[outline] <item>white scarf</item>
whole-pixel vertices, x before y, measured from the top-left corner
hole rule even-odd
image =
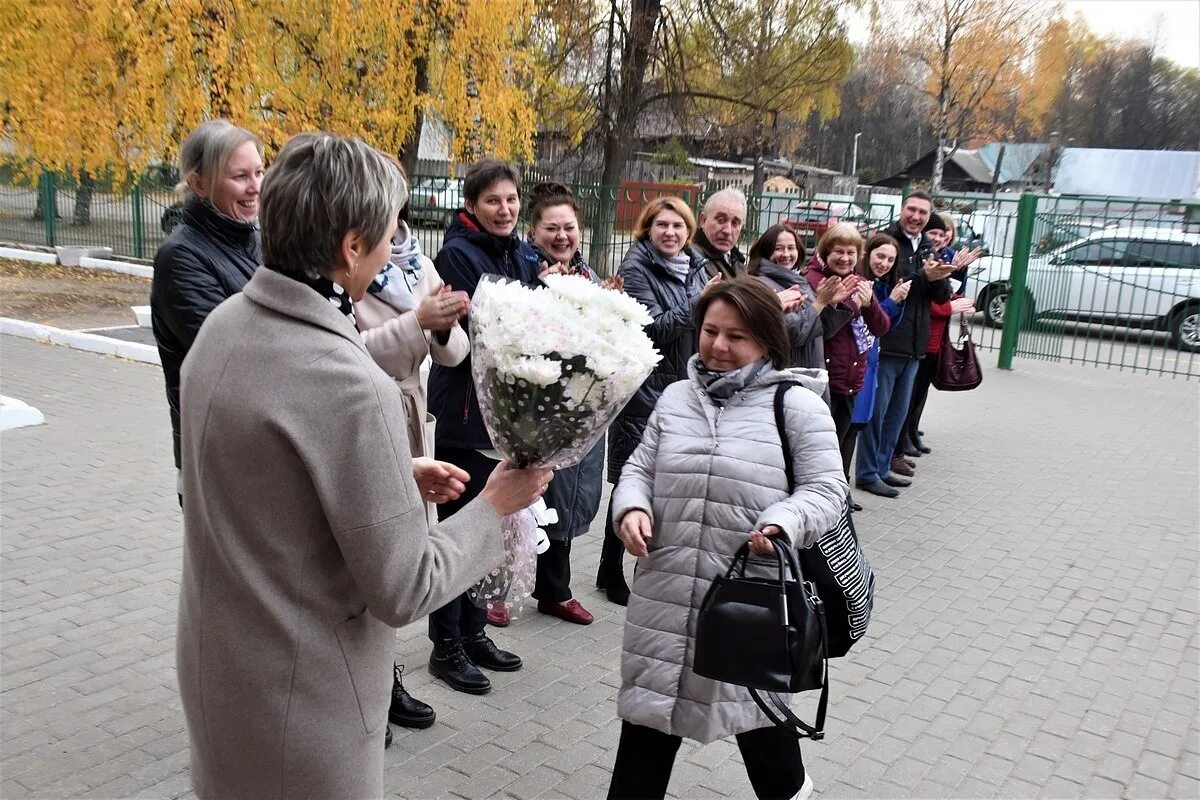
[[[421,277],[422,267],[422,254],[419,242],[406,225],[402,222],[393,240],[390,260],[367,290],[402,313],[413,310],[416,306],[416,300],[413,291]]]

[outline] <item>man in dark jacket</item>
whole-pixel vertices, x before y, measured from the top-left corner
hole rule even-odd
[[[737,247],[747,214],[747,201],[745,195],[737,189],[727,188],[718,191],[708,198],[699,216],[698,227],[693,246],[703,262],[708,279],[720,274],[731,279],[745,273],[746,257]]]
[[[856,487],[883,497],[898,497],[897,487],[911,486],[911,481],[892,472],[893,455],[907,412],[918,360],[924,357],[930,330],[930,302],[947,302],[952,291],[947,278],[954,267],[931,258],[932,245],[923,232],[932,211],[932,198],[924,191],[915,191],[904,200],[898,221],[885,231],[898,241],[899,249],[895,270],[897,281],[911,281],[903,318],[880,341],[875,410],[864,432],[856,466]]]

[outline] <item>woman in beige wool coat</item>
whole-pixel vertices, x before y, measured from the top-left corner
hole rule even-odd
[[[504,463],[491,474],[478,498],[441,524],[429,526],[424,498],[457,499],[463,486],[437,461],[411,458],[400,391],[371,358],[356,327],[350,301],[360,299],[389,258],[391,240],[406,193],[400,174],[363,142],[323,133],[294,136],[280,151],[263,182],[260,215],[263,263],[245,287],[209,314],[183,365],[181,396],[184,537],[175,664],[191,750],[191,776],[197,796],[208,798],[362,798],[383,796],[384,736],[392,628],[406,625],[461,594],[504,557],[498,518],[528,506],[547,488],[551,470],[515,470]],[[411,797],[414,786],[395,786],[392,793]]]

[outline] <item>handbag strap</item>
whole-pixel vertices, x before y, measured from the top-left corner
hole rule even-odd
[[[823,739],[825,734],[824,729],[827,711],[829,692],[828,657],[826,648],[826,655],[823,659],[823,675],[821,692],[814,724],[810,725],[799,718],[789,707],[778,692],[765,692],[766,697],[771,701],[769,706],[757,689],[749,688],[751,697],[772,723],[798,738]],[[817,615],[819,620],[822,642],[827,643],[828,639],[823,608]],[[816,603],[820,604],[819,598],[815,598]]]
[[[801,384],[795,381],[786,381],[778,383],[774,399],[774,413],[777,428],[782,447],[786,479],[789,493],[795,491],[795,482],[793,462],[790,444],[784,412],[784,399],[788,390]]]

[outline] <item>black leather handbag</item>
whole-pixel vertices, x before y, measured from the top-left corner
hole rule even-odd
[[[748,687],[754,700],[773,723],[800,737],[822,739],[828,699],[827,637],[823,605],[812,584],[804,581],[794,549],[771,538],[777,555],[777,578],[745,576],[750,544],[745,544],[736,552],[725,575],[714,580],[700,607],[692,669],[696,674],[718,681]],[[821,689],[815,725],[809,725],[796,717],[780,694]]]

